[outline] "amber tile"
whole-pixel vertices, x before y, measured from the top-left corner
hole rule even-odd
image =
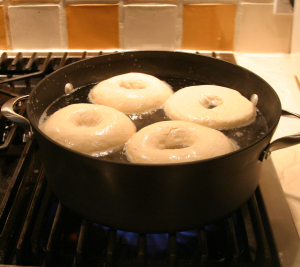
[[[183,22],[182,45],[182,49],[203,50],[225,50],[229,51],[233,50],[234,46],[235,20],[237,7],[233,4],[192,4],[183,6]]]
[[[117,4],[101,4],[99,5],[67,5],[66,8],[67,28],[68,36],[68,45],[69,49],[110,49],[119,48],[119,14],[118,10],[119,8]]]
[[[0,49],[5,50],[9,49],[8,48],[7,39],[6,28],[6,24],[5,19],[4,10],[3,6],[0,6]]]

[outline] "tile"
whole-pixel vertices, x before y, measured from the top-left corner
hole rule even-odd
[[[244,0],[183,0],[183,3],[186,4],[207,4],[205,5],[212,4],[239,4],[237,3]],[[261,0],[257,0],[259,1]]]
[[[157,0],[155,1],[159,3],[160,2],[176,2],[180,0]],[[147,0],[127,0],[129,2],[146,2],[147,1],[149,4],[149,1]]]
[[[34,6],[10,6],[8,9],[8,13],[9,15],[13,49],[58,49],[62,48],[62,40],[60,30],[60,24],[59,7],[53,5],[45,6],[36,5]]]
[[[280,14],[292,14],[293,12],[293,8],[292,4],[294,5],[295,0],[289,1],[291,0],[287,1],[279,0],[274,0],[273,5],[274,3],[274,6],[273,13]]]
[[[183,22],[182,45],[182,49],[203,50],[233,51],[234,41],[235,25],[236,11],[237,7],[233,4],[190,4],[183,6]]]
[[[177,13],[178,5],[129,5],[124,7],[124,30],[123,32],[124,36],[123,43],[125,49],[174,49],[178,47],[179,40],[177,32],[178,28]]]
[[[9,49],[8,48],[7,39],[6,29],[6,25],[4,11],[3,6],[0,6],[0,49],[5,50]]]
[[[90,50],[97,49],[112,49],[119,48],[119,8],[118,4],[102,4],[98,5],[67,5],[66,8],[67,28],[68,36],[68,45],[69,49],[86,49]]]
[[[241,12],[239,15],[240,19],[237,37],[235,47],[235,51],[239,52],[256,53],[290,53],[291,37],[293,15],[289,14],[273,14],[273,4],[259,4],[243,3],[240,10]]]
[[[54,2],[59,2],[59,0],[29,0],[32,2],[51,2],[49,1]],[[28,0],[7,0],[10,2],[28,2]]]
[[[274,3],[274,0],[243,0],[241,3],[243,2],[252,3]]]

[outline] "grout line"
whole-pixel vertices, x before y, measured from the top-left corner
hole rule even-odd
[[[59,23],[60,27],[61,45],[62,48],[64,49],[68,49],[68,37],[67,26],[66,9],[66,0],[61,0],[59,3],[59,7],[60,25]]]

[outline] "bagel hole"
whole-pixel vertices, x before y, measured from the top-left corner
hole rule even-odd
[[[204,107],[207,109],[212,109],[218,106],[212,103],[209,104]]]
[[[76,117],[74,115],[74,122],[75,126],[85,128],[94,127],[100,124],[100,123],[102,119],[97,113],[97,115],[92,112],[86,112],[88,111],[78,114],[77,112]]]
[[[188,147],[188,145],[184,144],[176,144],[174,145],[167,146],[163,149],[182,149]]]
[[[199,101],[202,106],[207,109],[212,109],[223,104],[223,100],[222,97],[218,96],[210,95],[201,95],[200,99]]]
[[[133,80],[125,80],[119,81],[119,86],[126,89],[145,89],[146,87],[146,86],[142,81],[135,79]]]

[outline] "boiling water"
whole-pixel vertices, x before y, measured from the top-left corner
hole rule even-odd
[[[266,122],[261,113],[257,110],[256,120],[251,124],[247,126],[228,130],[221,130],[226,136],[232,140],[237,149],[247,147],[265,135],[268,129]],[[96,84],[91,84],[75,90],[70,94],[63,96],[52,103],[45,111],[41,118],[41,123],[56,111],[71,104],[80,103],[90,103],[88,96],[89,92]],[[156,122],[170,120],[166,115],[162,109],[160,109],[150,114],[136,115],[129,116],[135,124],[137,128],[137,131],[146,126]],[[204,84],[197,81],[179,78],[170,78],[160,77],[160,79],[168,83],[173,89],[175,91],[188,86],[199,85]],[[103,157],[103,159],[121,162],[128,162],[125,154],[123,150],[120,150]]]

